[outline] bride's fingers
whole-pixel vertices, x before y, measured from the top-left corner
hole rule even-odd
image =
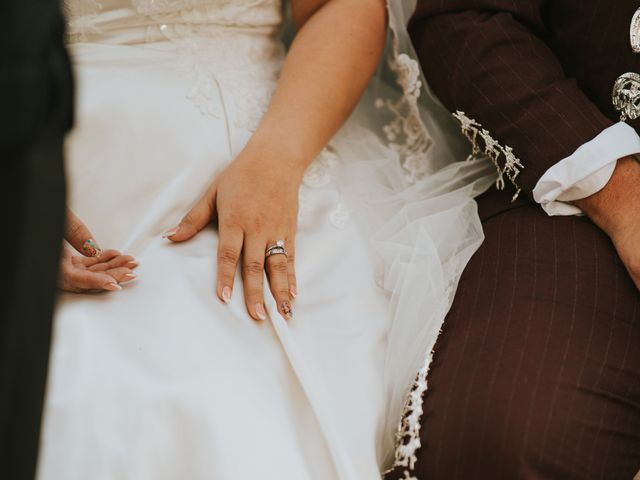
[[[115,279],[117,283],[128,282],[134,280],[136,276],[131,269],[124,267],[119,267],[117,268],[110,269],[103,273],[105,273]]]
[[[115,278],[107,274],[100,272],[92,272],[75,268],[67,268],[62,273],[62,288],[66,290],[77,291],[105,290],[110,291],[117,291],[122,290]]]
[[[163,237],[175,242],[182,242],[190,239],[207,226],[212,220],[216,212],[215,207],[216,189],[212,186],[209,190],[187,214],[182,219],[178,226],[164,233]]]
[[[270,289],[275,299],[280,313],[286,320],[290,320],[292,316],[292,310],[289,286],[288,269],[288,262],[285,254],[276,254],[267,258],[265,262],[269,280]]]
[[[241,229],[237,227],[224,225],[219,225],[219,241],[217,253],[217,295],[224,303],[229,303],[231,299],[235,276],[242,251],[243,239],[243,233]]]
[[[120,267],[125,267],[131,269],[136,268],[138,264],[132,256],[124,255],[119,255],[107,261],[98,263],[93,265],[89,267],[89,270],[97,272],[98,271],[104,271]]]
[[[296,298],[298,294],[297,283],[297,279],[295,269],[295,235],[291,235],[287,238],[286,243],[287,248],[288,276],[289,292],[292,298]]]
[[[89,268],[95,265],[110,261],[115,258],[122,254],[118,251],[113,249],[105,251],[100,257],[83,257],[75,256],[73,257],[74,261],[80,263],[86,267]]]
[[[93,237],[91,233],[85,225],[71,210],[67,208],[65,230],[65,239],[80,253],[88,257],[98,257],[102,255],[102,251]]]
[[[267,316],[264,304],[263,290],[264,270],[264,262],[265,242],[259,240],[255,237],[245,237],[243,251],[243,263],[242,270],[245,300],[248,311],[253,318],[257,320],[266,320]]]

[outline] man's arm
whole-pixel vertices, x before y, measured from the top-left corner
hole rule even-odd
[[[574,153],[580,146],[592,140],[613,123],[587,97],[573,79],[566,77],[561,63],[544,41],[545,31],[540,12],[543,2],[539,0],[506,1],[502,0],[453,0],[443,1],[421,0],[411,27],[411,33],[428,80],[437,95],[451,111],[461,110],[479,122],[501,144],[510,146],[523,162],[524,167],[518,179],[519,186],[530,196],[538,181],[551,166]]]
[[[585,94],[575,80],[567,77],[562,64],[545,42],[546,31],[541,16],[542,0],[517,1],[491,0],[450,0],[446,2],[423,0],[419,2],[412,28],[412,36],[430,84],[443,103],[452,111],[461,110],[481,123],[496,140],[513,148],[524,167],[518,181],[524,192],[531,196],[539,181],[565,160],[572,159],[574,173],[587,165],[581,151],[601,152],[604,156],[617,149],[602,148],[602,137],[614,128],[620,140],[617,144],[620,159],[611,177],[613,165],[595,194],[568,198],[610,236],[635,283],[640,289],[640,164],[630,154],[638,152],[638,137],[632,129],[613,123]]]
[[[628,157],[619,160],[612,177],[605,187],[594,195],[575,202],[578,207],[589,216],[592,221],[608,234],[637,287],[640,289],[640,164],[636,157]]]

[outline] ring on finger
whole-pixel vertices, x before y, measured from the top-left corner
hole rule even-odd
[[[274,247],[266,251],[265,258],[268,258],[274,255],[284,255],[286,258],[288,255],[286,249],[282,247]]]
[[[265,254],[265,258],[275,255],[281,255],[288,256],[284,240],[279,240],[267,247]]]

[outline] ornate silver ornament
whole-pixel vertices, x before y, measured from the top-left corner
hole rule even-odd
[[[634,53],[640,53],[640,8],[637,9],[632,19],[630,30],[630,40],[632,49]]]
[[[612,98],[615,109],[621,113],[621,121],[634,120],[640,117],[640,74],[629,72],[620,76],[615,82],[612,94]]]

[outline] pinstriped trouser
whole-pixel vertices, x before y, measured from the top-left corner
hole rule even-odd
[[[632,479],[640,467],[640,296],[606,236],[584,217],[549,218],[539,207],[524,201],[509,206],[508,196],[492,191],[478,200],[487,239],[466,270],[436,349],[424,406],[421,449],[415,475],[419,479]],[[386,478],[395,480],[404,477],[401,469]]]

